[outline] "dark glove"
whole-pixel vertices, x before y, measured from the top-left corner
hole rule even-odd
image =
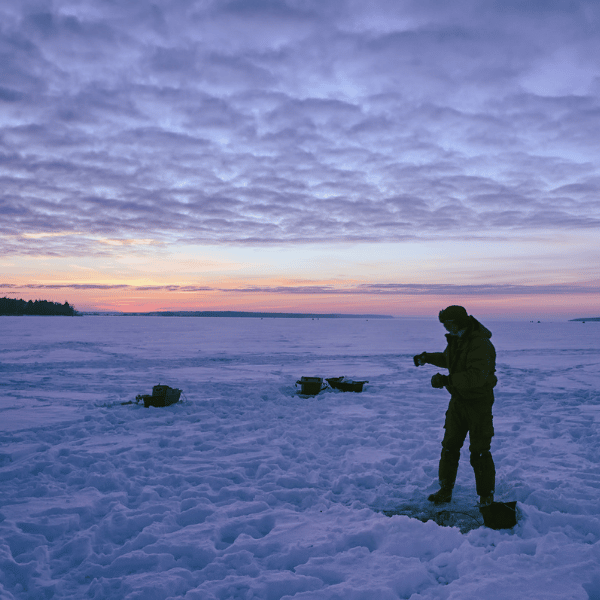
[[[437,388],[443,388],[448,385],[450,380],[449,376],[444,375],[437,373],[432,376],[431,383],[432,387]]]
[[[420,354],[413,357],[413,360],[416,367],[426,364],[426,352],[424,352]]]

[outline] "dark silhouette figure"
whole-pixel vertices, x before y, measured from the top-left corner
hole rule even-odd
[[[429,496],[429,500],[437,504],[450,502],[457,473],[461,449],[468,433],[470,440],[470,462],[474,470],[477,490],[481,506],[492,505],[495,486],[495,467],[490,450],[492,438],[494,434],[492,412],[494,397],[493,389],[497,382],[495,371],[496,351],[490,340],[493,334],[460,306],[451,306],[439,312],[439,319],[446,329],[447,347],[443,352],[430,353],[424,352],[414,357],[415,366],[430,364],[449,370],[449,375],[437,373],[430,379],[433,388],[446,388],[451,395],[446,415],[439,468],[440,490]]]

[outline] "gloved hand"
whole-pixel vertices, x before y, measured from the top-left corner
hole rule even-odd
[[[413,357],[413,360],[416,367],[421,366],[425,364],[426,364],[426,352],[424,352],[420,354]]]
[[[432,376],[431,383],[432,387],[437,388],[443,388],[448,385],[450,380],[449,376],[444,375],[437,373]]]

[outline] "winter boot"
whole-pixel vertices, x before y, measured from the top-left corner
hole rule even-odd
[[[437,505],[450,502],[452,497],[452,493],[457,473],[460,455],[460,449],[451,449],[443,448],[441,454],[439,465],[439,476],[440,490],[432,494],[427,499]]]
[[[492,494],[487,494],[489,495],[484,495],[480,496],[479,508],[480,507],[490,506],[493,503],[494,499],[494,495]]]
[[[428,500],[436,505],[447,503],[451,502],[453,487],[441,487],[438,491],[428,496]]]

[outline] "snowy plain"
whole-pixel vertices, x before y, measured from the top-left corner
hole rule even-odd
[[[496,500],[518,500],[519,523],[512,529],[499,531],[477,526],[467,531],[386,512],[407,505],[420,506],[435,487],[447,392],[429,387],[435,366],[413,367],[413,354],[444,349],[443,327],[435,320],[88,317],[0,317],[0,599],[279,600],[482,600],[600,600],[600,322],[483,322],[493,333],[498,369],[492,450],[497,470]],[[326,390],[314,397],[302,397],[295,383],[301,376],[338,377],[369,381],[361,394]],[[182,402],[162,409],[126,403],[160,383],[183,389]],[[452,508],[465,510],[478,502],[465,443]]]

